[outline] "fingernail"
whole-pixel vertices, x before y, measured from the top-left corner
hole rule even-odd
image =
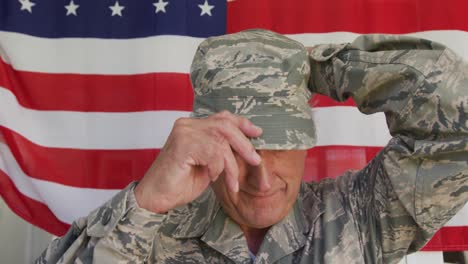
[[[262,132],[263,130],[261,127],[254,125],[254,127],[258,132]]]
[[[261,162],[261,158],[259,154],[255,151],[254,150],[252,157],[255,163],[258,164]]]

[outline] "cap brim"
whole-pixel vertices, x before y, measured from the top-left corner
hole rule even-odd
[[[270,115],[268,116],[244,116],[256,125],[262,128],[263,132],[261,136],[257,138],[251,138],[252,143],[256,149],[287,150],[300,149],[309,149],[316,145],[316,134],[314,122],[311,117],[300,117],[289,115]]]

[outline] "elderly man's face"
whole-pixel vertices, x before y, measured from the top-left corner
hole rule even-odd
[[[224,173],[211,185],[218,199],[229,216],[235,220],[238,224],[252,228],[265,228],[273,225],[282,220],[288,213],[294,204],[297,197],[304,170],[305,159],[307,150],[257,150],[262,158],[262,163],[258,166],[251,166],[236,154],[236,159],[239,166],[239,193],[230,192],[225,184]]]

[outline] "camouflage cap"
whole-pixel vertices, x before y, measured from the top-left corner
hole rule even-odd
[[[264,130],[261,137],[250,139],[257,149],[308,149],[315,145],[315,127],[312,120],[311,109],[308,103],[311,95],[307,87],[310,71],[310,67],[306,50],[302,44],[286,37],[270,31],[260,30],[249,30],[238,33],[209,38],[201,43],[195,55],[191,68],[191,80],[195,95],[192,116],[199,119],[224,110],[245,117]]]

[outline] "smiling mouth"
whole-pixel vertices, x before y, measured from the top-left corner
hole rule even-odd
[[[253,193],[241,190],[243,191],[241,192],[243,192],[249,196],[255,198],[262,199],[274,196],[278,191],[266,193]]]

